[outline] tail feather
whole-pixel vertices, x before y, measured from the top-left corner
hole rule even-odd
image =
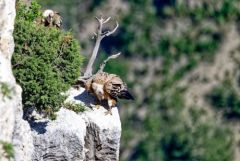
[[[122,99],[126,99],[131,100],[129,99],[134,100],[134,98],[130,92],[126,90],[122,90],[124,91],[121,91],[118,97],[118,98]]]

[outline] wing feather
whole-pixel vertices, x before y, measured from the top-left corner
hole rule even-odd
[[[91,83],[103,84],[104,92],[108,95],[115,99],[119,98],[122,99],[133,99],[132,95],[128,92],[126,83],[123,82],[121,78],[114,74],[110,74],[103,72],[99,72],[101,73],[97,73],[93,78]]]
[[[115,98],[118,98],[120,96],[121,92],[121,91],[126,90],[126,86],[125,84],[118,76],[114,75],[107,83],[106,81],[105,88],[106,92],[111,96]]]

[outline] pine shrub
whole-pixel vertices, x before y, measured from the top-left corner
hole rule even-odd
[[[41,19],[41,6],[36,2],[34,0],[30,6],[24,6],[21,2],[17,2],[17,14],[15,22],[14,38],[15,42],[15,51],[12,59],[13,71],[17,81],[21,86],[23,90],[22,96],[24,108],[35,107],[40,111],[48,109],[55,111],[59,109],[65,98],[61,93],[67,90],[76,80],[80,74],[80,69],[83,59],[80,53],[80,48],[77,40],[73,38],[72,34],[52,27],[46,27],[38,23],[38,20]]]

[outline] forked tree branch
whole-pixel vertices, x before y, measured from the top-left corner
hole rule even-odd
[[[89,76],[83,76],[79,78],[75,84],[76,85],[72,85],[76,88],[79,88],[79,84],[81,87],[85,87],[86,82],[93,76],[91,75]],[[111,59],[115,59],[119,56],[121,55],[120,51],[119,53],[109,56],[108,58],[104,60],[102,64],[100,66],[98,71],[97,72],[97,73],[102,72],[103,72],[105,66],[107,62]]]
[[[91,57],[89,61],[85,72],[83,78],[88,78],[92,76],[93,65],[97,56],[100,44],[102,39],[106,37],[111,35],[112,34],[117,30],[118,26],[118,22],[116,20],[116,26],[113,30],[109,31],[103,33],[102,31],[103,29],[103,25],[108,22],[111,18],[112,17],[109,17],[105,19],[101,16],[100,18],[96,17],[97,20],[99,24],[97,33],[96,34],[96,41]]]
[[[119,53],[109,56],[106,60],[103,60],[105,61],[101,64],[99,69],[98,72],[103,72],[103,70],[107,62],[111,59],[115,59],[119,56],[121,55],[120,51]]]
[[[79,88],[79,84],[81,87],[85,87],[86,82],[93,76],[92,72],[93,68],[93,65],[97,56],[100,44],[102,39],[106,37],[111,35],[112,34],[117,30],[118,26],[119,26],[117,21],[116,20],[116,25],[114,29],[110,31],[107,31],[103,33],[103,25],[107,23],[112,18],[110,17],[109,17],[105,19],[101,16],[100,18],[96,17],[96,18],[98,22],[98,28],[97,33],[94,33],[94,37],[96,38],[96,42],[90,59],[87,66],[85,73],[79,78],[74,86],[75,88]],[[109,57],[101,64],[99,69],[98,72],[102,72],[106,64],[110,59],[114,59],[118,57],[121,53],[118,53]]]

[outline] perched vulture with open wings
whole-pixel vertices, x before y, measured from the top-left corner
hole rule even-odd
[[[87,91],[93,93],[97,98],[100,103],[103,100],[107,100],[109,108],[107,113],[105,114],[110,114],[112,115],[111,109],[116,105],[118,97],[120,99],[134,99],[133,97],[128,90],[127,87],[126,83],[124,83],[121,79],[121,78],[114,74],[110,74],[105,72],[100,72],[98,73],[97,73],[91,78],[86,82],[85,87]]]

